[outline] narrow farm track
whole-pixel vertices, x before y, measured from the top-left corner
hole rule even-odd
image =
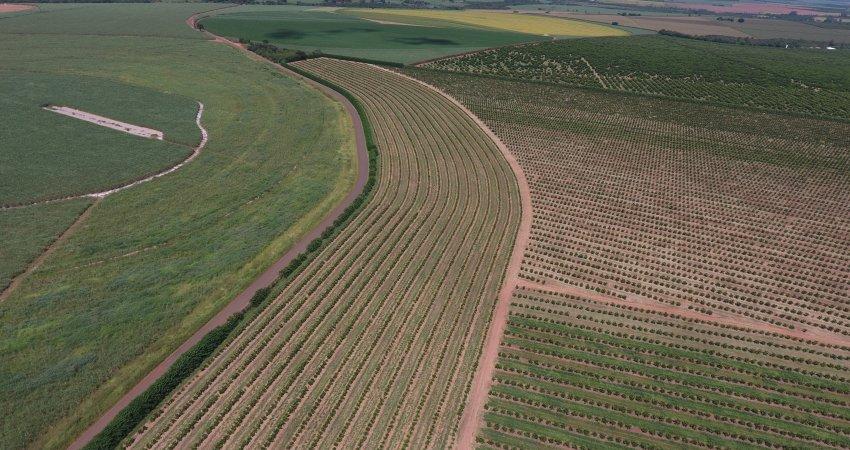
[[[403,76],[361,63],[319,59],[298,63],[300,67],[344,87],[361,100],[374,127],[381,164],[376,192],[358,216],[236,337],[225,346],[202,371],[175,393],[129,443],[133,448],[242,447],[302,448],[351,447],[446,447],[452,444],[466,397],[507,268],[521,216],[520,198],[514,173],[492,140],[464,111],[437,92]]]
[[[552,282],[545,284],[519,279],[515,285],[517,289],[536,290],[542,292],[557,293],[586,299],[601,303],[629,306],[640,310],[657,312],[681,318],[697,320],[713,324],[746,328],[772,334],[838,346],[848,344],[848,339],[833,333],[826,333],[819,330],[792,330],[736,314],[722,312],[717,314],[707,314],[682,306],[675,306],[639,297],[633,297],[627,300],[610,295],[602,294],[589,289]]]

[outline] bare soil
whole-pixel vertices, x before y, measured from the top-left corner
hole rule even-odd
[[[4,3],[0,3],[0,13],[11,13],[24,11],[31,10],[37,7],[33,5],[17,4]]]
[[[566,12],[551,12],[550,15],[609,24],[616,21],[622,26],[626,26],[657,31],[662,29],[696,35],[722,35],[738,37],[748,37],[749,35],[740,30],[727,25],[728,22],[719,22],[712,17],[648,16],[631,17],[612,14],[586,14]]]
[[[43,109],[105,127],[140,137],[161,140],[165,139],[162,131],[152,129],[119,121],[77,109],[65,106],[59,106],[51,105],[43,108]]]
[[[708,2],[700,3],[672,2],[670,5],[681,8],[697,10],[707,10],[716,13],[724,13],[763,14],[773,14],[784,15],[794,13],[801,15],[837,15],[837,13],[826,13],[809,8],[790,5],[770,4],[751,2],[745,2],[729,5],[720,5]]]

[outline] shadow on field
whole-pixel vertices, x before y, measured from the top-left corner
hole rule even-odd
[[[374,28],[356,27],[349,27],[347,28],[340,28],[325,30],[322,31],[322,33],[331,34],[354,33],[356,32],[369,33],[377,32],[378,30]]]
[[[300,39],[306,36],[306,33],[301,31],[284,29],[281,29],[274,32],[268,34],[269,37],[279,39]]]
[[[406,44],[415,45],[460,45],[460,43],[452,40],[447,39],[424,37],[398,37],[392,39],[393,41]]]

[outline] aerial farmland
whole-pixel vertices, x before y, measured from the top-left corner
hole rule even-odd
[[[621,0],[306,2],[90,3],[72,1],[0,4],[0,325],[0,449],[223,448],[400,448],[513,449],[850,448],[850,46],[850,6],[831,0],[727,3]]]

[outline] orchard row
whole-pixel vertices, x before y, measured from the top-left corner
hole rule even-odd
[[[451,444],[468,391],[521,215],[514,176],[495,145],[464,112],[435,92],[409,79],[365,64],[320,58],[297,63],[298,67],[341,86],[362,102],[373,130],[380,157],[378,189],[359,215],[301,272],[291,279],[281,293],[197,376],[165,404],[149,424],[131,441],[132,447],[301,448],[377,448],[388,447],[443,448]]]

